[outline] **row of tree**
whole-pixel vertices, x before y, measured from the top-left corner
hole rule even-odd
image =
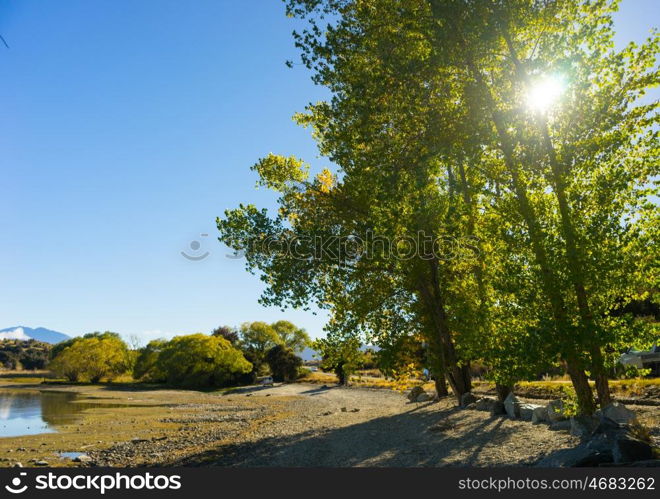
[[[660,79],[656,63],[660,38],[656,32],[644,43],[615,50],[612,16],[618,2],[609,0],[287,0],[287,15],[301,19],[306,27],[293,35],[304,65],[312,71],[314,82],[330,90],[331,100],[310,105],[295,120],[313,130],[320,152],[338,167],[309,177],[309,166],[301,159],[270,154],[253,165],[261,184],[279,193],[279,211],[273,216],[251,204],[227,211],[217,222],[223,242],[245,255],[248,271],[259,272],[267,287],[260,301],[266,305],[305,307],[312,303],[331,311],[328,341],[367,341],[390,352],[390,366],[406,365],[405,357],[421,346],[427,352],[439,395],[447,394],[447,382],[458,399],[471,389],[469,362],[480,360],[504,397],[515,381],[552,366],[563,365],[571,379],[581,412],[590,413],[611,401],[607,374],[623,347],[645,347],[658,338],[658,322],[624,312],[631,304],[659,302],[657,178],[660,172],[657,103],[641,99]],[[562,83],[561,97],[552,108],[526,105],[530,92],[551,80]],[[595,381],[596,399],[588,379]]]
[[[50,349],[50,345],[33,339],[27,340],[4,339],[6,340],[0,340],[0,367],[13,370],[18,369],[27,369],[31,370],[40,369],[44,369],[48,363]]]
[[[96,383],[102,380],[113,380],[120,376],[130,374],[137,380],[189,387],[207,387],[254,382],[257,376],[271,374],[278,380],[287,381],[297,379],[302,360],[298,355],[310,342],[306,331],[287,321],[279,321],[272,324],[261,322],[244,323],[239,329],[219,326],[211,335],[197,334],[178,336],[170,340],[159,339],[149,342],[145,347],[131,349],[116,332],[96,332],[62,342],[53,347],[50,354],[52,359],[49,366],[52,371],[72,382],[85,381]]]

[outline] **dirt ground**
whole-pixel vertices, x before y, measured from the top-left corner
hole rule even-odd
[[[313,385],[301,383],[269,387],[251,387],[212,393],[130,386],[60,386],[0,384],[0,389],[73,391],[79,393],[79,402],[92,401],[113,402],[114,407],[85,409],[77,422],[60,426],[57,433],[0,438],[0,466],[11,466],[18,462],[30,467],[37,460],[44,460],[51,466],[77,466],[71,460],[57,457],[59,452],[85,452],[95,465],[124,466],[158,465],[217,466],[468,466],[531,465],[548,453],[576,445],[578,440],[563,431],[550,431],[548,426],[491,416],[486,412],[458,409],[453,398],[437,402],[411,403],[401,394],[390,390]],[[634,406],[641,418],[654,424],[653,433],[657,439],[660,407]]]

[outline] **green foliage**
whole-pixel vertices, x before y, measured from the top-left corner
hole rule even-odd
[[[302,366],[302,359],[296,355],[292,349],[284,345],[276,345],[267,352],[265,357],[275,381],[292,381],[297,379],[300,367]]]
[[[157,339],[151,341],[144,347],[139,350],[133,371],[133,376],[135,379],[152,382],[166,382],[166,375],[158,363],[159,355],[162,350],[168,342],[163,339]]]
[[[291,183],[303,181],[307,178],[308,174],[309,166],[302,161],[292,156],[288,158],[270,153],[266,157],[259,160],[252,168],[259,174],[260,178],[258,185],[262,185],[277,190],[283,190]]]
[[[245,253],[247,270],[259,274],[267,287],[260,300],[265,305],[305,307],[312,303],[330,310],[329,336],[391,347],[404,335],[434,345],[436,369],[444,371],[456,395],[469,391],[466,363],[477,359],[489,367],[489,377],[505,385],[559,362],[568,367],[582,413],[595,408],[586,372],[596,380],[601,401],[609,397],[605,373],[612,368],[618,352],[632,343],[648,343],[658,336],[658,322],[620,312],[631,303],[647,300],[658,304],[659,216],[658,103],[641,101],[646,90],[660,83],[657,65],[660,35],[654,32],[645,43],[614,50],[612,22],[616,1],[559,0],[548,2],[529,0],[456,2],[436,0],[287,0],[287,14],[301,19],[304,28],[293,35],[304,65],[312,72],[314,81],[330,90],[332,99],[309,106],[296,120],[311,129],[322,153],[338,168],[308,179],[299,160],[270,155],[255,166],[263,184],[279,192],[279,209],[274,216],[249,204],[229,211],[217,223],[223,242]],[[536,80],[555,75],[566,83],[560,98],[546,113],[524,106]],[[398,251],[421,231],[433,240],[433,250],[398,259],[383,247],[384,240]],[[333,253],[319,254],[316,242],[340,236]]]
[[[271,324],[259,321],[242,324],[240,328],[240,346],[249,361],[253,364],[255,375],[267,375],[267,366],[266,353],[277,345],[282,345],[296,352],[300,352],[310,343],[310,339],[305,330],[288,321],[281,320]]]
[[[92,383],[97,383],[103,379],[111,380],[129,370],[131,361],[129,350],[124,341],[116,333],[107,332],[103,333],[92,333],[79,338],[75,338],[63,349],[58,352],[49,365],[50,369],[58,375],[62,376],[73,382],[80,381],[88,381]]]
[[[338,379],[340,384],[344,385],[348,385],[351,375],[355,373],[362,365],[364,360],[364,354],[360,349],[360,343],[357,339],[353,338],[344,339],[335,335],[329,335],[325,338],[321,338],[313,342],[312,348],[316,350],[321,356],[321,369],[334,372]]]
[[[136,367],[136,375],[150,381],[164,381],[172,385],[193,388],[224,386],[232,382],[236,376],[250,372],[252,366],[245,358],[239,350],[235,348],[224,338],[217,336],[208,336],[200,333],[191,335],[178,336],[169,341],[158,340],[150,342],[141,352]]]
[[[48,363],[50,350],[52,348],[50,344],[40,342],[33,339],[24,341],[6,339],[0,341],[0,367],[7,369],[44,369]]]
[[[311,344],[311,340],[304,328],[299,328],[289,321],[281,320],[270,325],[278,335],[281,340],[283,345],[295,352],[302,352],[305,348]]]

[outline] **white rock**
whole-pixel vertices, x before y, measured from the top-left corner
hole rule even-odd
[[[520,406],[521,404],[519,399],[511,392],[504,401],[505,410],[508,416],[513,419],[520,417]]]
[[[613,402],[600,410],[599,412],[601,416],[612,420],[619,424],[634,424],[637,420],[635,413],[631,410],[627,409],[624,405],[618,402]]]

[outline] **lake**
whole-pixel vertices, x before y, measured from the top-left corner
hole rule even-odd
[[[79,419],[81,412],[89,408],[104,407],[113,407],[117,405],[83,401],[75,402],[77,395],[73,393],[44,391],[24,391],[12,390],[4,391],[0,390],[0,437],[8,437],[56,432],[58,425],[74,423]]]

